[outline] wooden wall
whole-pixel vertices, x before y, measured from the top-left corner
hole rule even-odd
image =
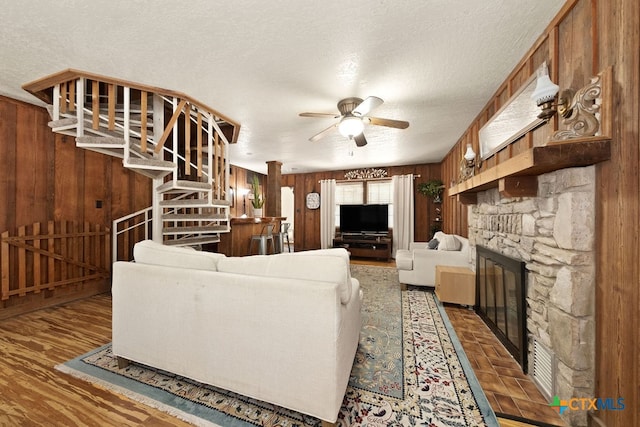
[[[551,77],[562,88],[579,88],[589,82],[588,78],[613,65],[614,83],[614,110],[611,160],[597,165],[596,260],[596,389],[594,398],[624,398],[625,410],[601,410],[593,413],[592,420],[596,425],[617,426],[640,425],[640,305],[640,105],[640,3],[636,0],[569,0],[542,36],[511,74],[442,162],[443,181],[448,185],[457,178],[459,162],[468,142],[478,154],[478,131],[533,71],[545,60],[549,61]],[[543,144],[559,124],[554,120],[510,145],[484,163],[482,168],[488,168],[530,146]],[[467,213],[465,207],[457,203],[454,197],[446,197],[444,204],[445,231],[467,235]]]
[[[320,186],[319,181],[323,179],[330,179],[343,180],[346,170],[334,171],[300,174],[288,174],[282,176],[281,186],[293,187],[295,202],[295,216],[294,220],[295,234],[295,241],[294,245],[296,251],[320,248],[320,209],[311,210],[306,208],[306,194],[310,192],[320,192]],[[435,207],[431,200],[416,192],[415,199],[415,241],[426,241],[429,237],[430,226],[435,217]],[[440,179],[440,166],[436,164],[421,164],[386,168],[389,177],[396,175],[411,174],[422,176],[415,179],[415,184],[433,179]]]
[[[151,205],[151,180],[138,174],[128,171],[121,166],[123,160],[77,148],[73,138],[54,134],[48,126],[49,117],[46,109],[4,97],[0,97],[0,229],[14,234],[17,227],[53,220],[87,222],[111,227],[112,220]],[[64,299],[69,300],[79,297],[70,293]],[[30,304],[30,309],[38,309],[38,302]],[[42,300],[42,306],[52,304]]]
[[[229,184],[233,189],[232,205],[230,209],[230,217],[240,217],[245,211],[248,217],[252,217],[252,208],[251,201],[246,197],[246,209],[243,208],[243,197],[238,193],[243,189],[250,189],[251,187],[250,181],[253,175],[257,175],[260,181],[263,194],[266,198],[266,176],[262,174],[236,166],[230,164],[230,173]]]

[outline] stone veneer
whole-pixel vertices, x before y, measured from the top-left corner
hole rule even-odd
[[[532,336],[552,350],[556,357],[556,394],[562,399],[577,397],[593,398],[595,371],[595,282],[594,253],[595,213],[595,166],[565,169],[539,176],[537,197],[502,198],[496,189],[479,193],[477,203],[468,209],[469,239],[475,257],[474,245],[480,245],[503,254],[526,262],[527,294],[527,327],[529,334],[529,366],[532,367]],[[571,425],[581,426],[587,424],[587,411],[566,411],[561,417]]]

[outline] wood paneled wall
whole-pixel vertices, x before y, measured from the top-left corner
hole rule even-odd
[[[76,148],[73,138],[52,133],[47,124],[50,119],[44,108],[4,97],[0,97],[0,232],[8,231],[13,235],[17,228],[38,222],[59,221],[100,224],[111,229],[112,220],[151,205],[151,180],[138,174],[125,170],[120,159]],[[51,301],[30,302],[29,310],[63,300],[48,296]],[[72,300],[79,296],[67,293],[64,300]]]
[[[323,179],[330,179],[343,180],[346,170],[301,174],[282,175],[281,186],[293,187],[295,202],[295,216],[294,220],[295,234],[295,251],[307,250],[320,248],[320,209],[311,210],[306,208],[306,194],[310,192],[320,192],[320,186],[319,181]],[[435,206],[430,199],[416,192],[415,197],[415,225],[414,236],[416,241],[426,241],[429,237],[430,226],[435,218]],[[389,176],[408,174],[421,175],[415,179],[415,184],[433,179],[440,179],[440,166],[436,164],[423,164],[421,165],[411,165],[385,168]]]
[[[254,175],[258,176],[263,194],[266,198],[266,176],[262,174],[236,166],[230,165],[229,185],[233,188],[232,205],[230,209],[230,217],[239,217],[246,213],[250,218],[252,215],[252,204],[248,197],[245,197],[246,210],[243,206],[243,196],[239,193],[244,189],[250,189],[251,187],[250,181],[252,176]]]
[[[625,410],[598,410],[591,417],[601,425],[614,426],[640,425],[640,312],[640,126],[640,3],[636,0],[568,0],[544,33],[510,75],[442,162],[442,178],[446,185],[457,179],[459,163],[468,142],[478,154],[478,131],[545,59],[549,62],[551,77],[563,88],[572,87],[576,90],[589,82],[590,77],[612,65],[614,75],[614,110],[611,160],[597,165],[596,260],[596,386],[594,398],[624,398]],[[543,144],[559,125],[555,119],[510,145],[485,162],[481,168],[488,168],[518,153],[525,148]],[[455,197],[446,197],[444,204],[445,231],[467,235],[467,213],[465,207],[456,202]],[[573,396],[559,396],[565,399]]]

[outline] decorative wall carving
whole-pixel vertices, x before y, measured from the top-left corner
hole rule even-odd
[[[352,179],[364,179],[379,178],[383,178],[387,177],[387,172],[385,169],[367,168],[358,169],[346,172],[344,178],[349,180]]]
[[[572,98],[569,105],[565,108],[571,113],[563,120],[563,124],[569,126],[568,129],[557,131],[552,138],[555,140],[565,140],[573,138],[592,136],[599,134],[600,126],[600,107],[602,100],[600,97],[602,91],[601,84],[601,76],[596,76],[591,79],[591,83],[578,91]]]

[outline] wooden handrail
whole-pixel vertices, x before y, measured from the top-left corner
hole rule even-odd
[[[228,143],[235,143],[239,134],[240,124],[227,116],[199,101],[181,92],[133,82],[127,80],[110,77],[88,72],[74,69],[67,69],[22,85],[22,88],[44,102],[51,104],[53,101],[47,90],[58,84],[76,80],[79,78],[84,78],[118,86],[124,86],[143,91],[185,100],[199,109],[209,112],[216,118],[220,119],[230,124],[233,128],[233,134]]]

